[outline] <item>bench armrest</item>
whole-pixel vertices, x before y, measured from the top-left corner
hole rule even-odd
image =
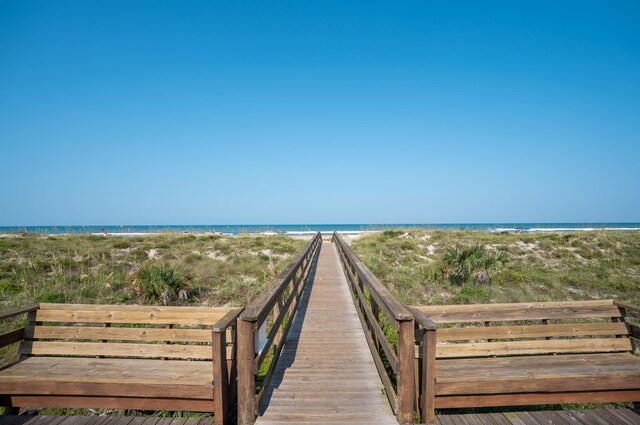
[[[235,308],[230,311],[223,316],[212,328],[213,332],[225,332],[228,326],[232,324],[243,310],[243,308]]]
[[[24,333],[25,327],[17,329],[1,334],[0,335],[0,348],[13,344],[22,340],[24,336]],[[19,315],[29,313],[35,311],[40,307],[37,305],[32,306],[21,308],[0,313],[0,320],[12,318]]]
[[[414,317],[414,320],[424,329],[428,331],[434,331],[437,329],[437,325],[427,316],[416,309],[412,308],[409,308]]]
[[[633,305],[625,302],[618,301],[614,301],[614,305],[622,309],[627,310],[633,311],[637,313],[640,313],[640,306]]]
[[[14,317],[23,314],[35,311],[39,308],[39,305],[34,305],[26,307],[25,307],[0,313],[0,320],[2,320]]]

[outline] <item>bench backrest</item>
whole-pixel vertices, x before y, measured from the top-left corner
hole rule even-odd
[[[212,348],[212,331],[221,320],[231,314],[238,314],[240,309],[220,307],[192,307],[59,304],[40,304],[39,309],[29,315],[29,324],[25,327],[24,338],[19,349],[20,354],[26,356],[120,357],[131,358],[184,359],[210,361],[213,355]],[[231,342],[232,338],[227,337],[227,342]]]
[[[597,301],[524,303],[508,304],[445,305],[437,306],[413,307],[426,315],[438,325],[436,336],[437,343],[436,358],[482,357],[516,355],[538,355],[568,353],[620,352],[632,351],[629,334],[619,309],[611,300]]]

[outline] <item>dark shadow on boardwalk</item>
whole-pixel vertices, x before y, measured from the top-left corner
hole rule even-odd
[[[274,389],[278,388],[282,382],[286,371],[295,361],[299,340],[299,336],[302,330],[308,308],[311,293],[315,280],[320,253],[322,249],[322,244],[314,258],[310,268],[308,282],[302,293],[288,334],[285,340],[283,350],[264,398],[259,410],[260,416],[264,413],[270,402]]]

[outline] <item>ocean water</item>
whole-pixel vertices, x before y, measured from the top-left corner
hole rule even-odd
[[[640,230],[640,223],[479,223],[433,224],[397,223],[399,224],[306,224],[222,225],[109,225],[73,226],[0,226],[0,234],[22,232],[53,235],[66,234],[107,234],[117,236],[133,236],[158,233],[208,233],[217,232],[229,235],[234,235],[244,233],[272,233],[292,235],[300,235],[313,234],[319,231],[323,234],[330,234],[336,231],[345,234],[352,234],[398,228],[451,229],[470,230],[492,232],[562,232],[585,231],[604,229],[615,230]]]

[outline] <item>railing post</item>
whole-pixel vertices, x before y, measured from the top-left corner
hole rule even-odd
[[[435,374],[436,352],[436,330],[425,330],[423,334],[422,379],[422,396],[421,400],[422,414],[422,422],[429,424],[434,424],[436,419],[435,414],[435,392],[436,378]]]
[[[240,319],[238,319],[238,346],[238,425],[253,425],[255,421],[257,410],[255,388],[255,378],[256,374],[255,365],[255,330],[254,323]]]
[[[414,403],[415,399],[414,368],[414,320],[403,320],[399,322],[398,343],[398,352],[399,366],[397,384],[398,406],[397,418],[399,423],[406,424],[413,423]]]
[[[379,309],[378,305],[373,298],[372,296],[370,299],[370,303],[371,309],[373,316],[371,319],[377,321],[375,322],[379,323]],[[380,344],[376,335],[375,332],[372,332],[372,339],[374,344],[379,351],[380,348]]]
[[[228,423],[228,377],[226,351],[226,328],[218,332],[214,331],[212,333],[213,379],[214,425],[224,425]]]

